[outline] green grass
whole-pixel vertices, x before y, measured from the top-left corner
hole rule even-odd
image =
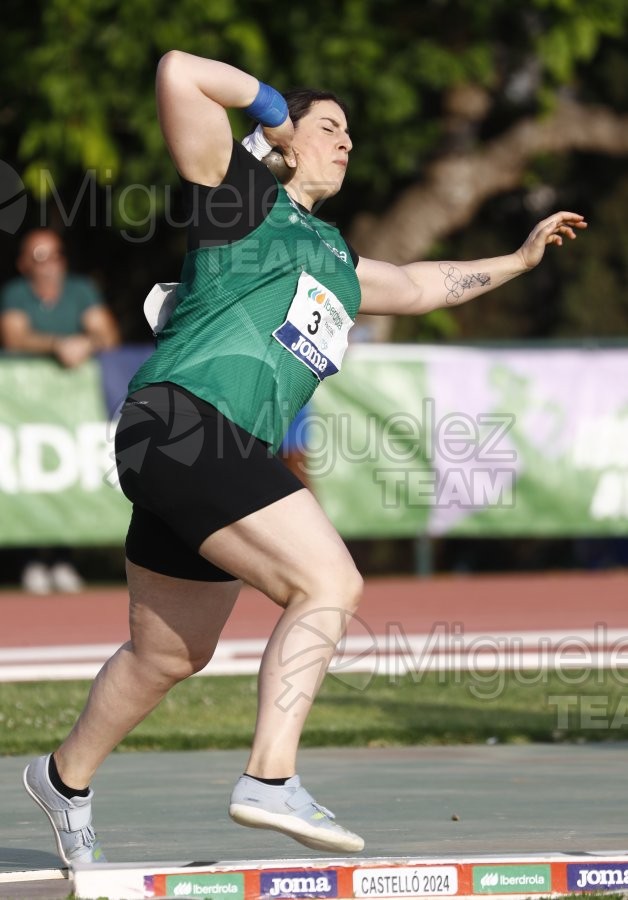
[[[328,675],[314,705],[303,735],[302,746],[377,746],[484,742],[492,738],[504,743],[628,739],[628,699],[622,673],[596,671],[571,673],[536,673],[536,683],[523,683],[523,673],[493,673],[485,678],[459,673],[407,676],[391,681],[384,676]],[[255,719],[256,681],[252,676],[193,678],[175,688],[160,705],[122,744],[120,750],[174,750],[249,747]],[[84,703],[89,687],[88,682],[42,682],[0,685],[0,755],[42,753],[65,737]]]

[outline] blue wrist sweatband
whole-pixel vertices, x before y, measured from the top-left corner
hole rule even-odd
[[[255,99],[244,111],[252,118],[267,127],[275,127],[280,125],[285,121],[288,116],[288,109],[286,101],[281,94],[269,85],[259,81],[259,89]]]

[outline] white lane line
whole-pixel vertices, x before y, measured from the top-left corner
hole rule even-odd
[[[28,661],[47,662],[102,659],[104,661],[116,651],[121,644],[93,644],[0,648],[0,665],[15,662],[20,663]],[[223,655],[232,656],[233,652],[257,654],[263,652],[266,640],[223,641],[217,648],[216,657]]]
[[[59,880],[68,879],[68,869],[42,869],[40,870],[24,870],[12,872],[0,872],[0,883],[10,883],[32,881],[38,881]]]
[[[405,634],[396,622],[385,635],[350,635],[341,642],[330,666],[331,674],[365,673],[399,677],[412,673],[455,671],[482,671],[568,669],[580,668],[624,670],[628,668],[628,634],[625,630],[601,627],[571,632],[558,631],[517,633],[504,632],[464,634],[458,631],[436,630],[430,634]],[[11,648],[0,649],[0,682],[47,680],[92,679],[119,645],[113,644]],[[266,641],[262,639],[222,640],[212,661],[199,675],[257,674]]]

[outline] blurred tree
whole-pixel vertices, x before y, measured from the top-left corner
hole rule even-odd
[[[17,167],[32,197],[30,218],[46,216],[68,228],[70,245],[83,267],[102,273],[128,336],[136,337],[143,290],[156,279],[175,279],[184,242],[177,204],[177,178],[163,145],[154,111],[153,76],[160,54],[173,47],[227,60],[282,88],[301,83],[329,87],[349,100],[355,149],[343,195],[325,207],[325,214],[343,226],[361,253],[400,262],[431,256],[480,255],[513,250],[539,215],[575,200],[596,226],[606,214],[616,227],[620,218],[616,189],[623,175],[610,159],[628,153],[627,3],[623,0],[434,0],[320,0],[315,6],[254,0],[36,0],[26,7],[16,0],[5,0],[0,45],[3,57],[0,85],[0,156]],[[582,314],[583,291],[625,291],[624,224],[613,242],[606,228],[580,242],[576,254],[561,254],[523,287],[516,281],[485,302],[398,326],[403,337],[497,337],[628,333],[627,305],[598,305]],[[571,162],[556,174],[546,162],[561,155]],[[233,112],[234,129],[243,135],[247,123],[241,113]],[[558,277],[567,285],[557,300]]]

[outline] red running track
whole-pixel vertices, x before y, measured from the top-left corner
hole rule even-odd
[[[427,579],[407,578],[371,579],[366,583],[365,595],[359,614],[363,624],[376,634],[384,633],[389,625],[399,623],[406,634],[429,634],[436,623],[460,623],[465,633],[525,632],[532,631],[589,629],[602,622],[609,628],[628,627],[628,570],[601,572],[480,576],[444,576]],[[126,589],[122,588],[93,588],[80,595],[31,596],[17,592],[0,592],[0,648],[86,644],[121,643],[128,638]],[[247,586],[243,591],[222,636],[229,639],[263,638],[268,635],[280,612],[267,598]]]

